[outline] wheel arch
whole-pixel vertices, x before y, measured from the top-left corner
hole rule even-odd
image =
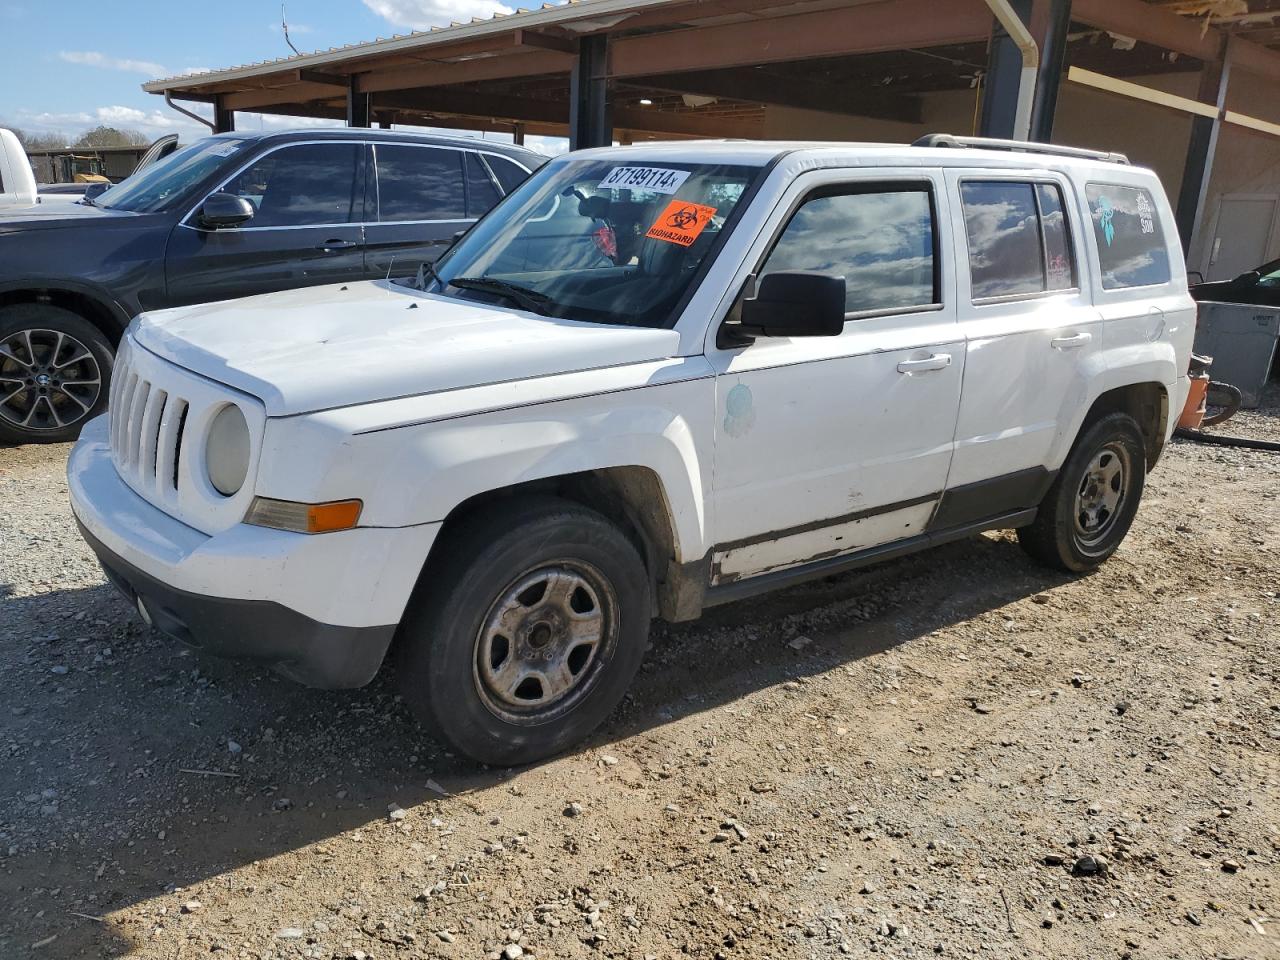
[[[1128,384],[1105,391],[1094,400],[1077,431],[1077,436],[1105,416],[1112,413],[1124,413],[1132,417],[1138,424],[1144,437],[1148,472],[1154,466],[1160,457],[1166,444],[1170,414],[1169,391],[1163,383],[1147,381]]]
[[[670,620],[691,618],[701,611],[701,595],[705,587],[705,577],[698,577],[695,564],[680,564],[680,541],[674,511],[661,477],[653,468],[640,465],[619,465],[549,476],[490,489],[471,496],[456,505],[446,517],[422,571],[425,577],[433,562],[444,562],[443,552],[448,551],[449,534],[467,518],[498,503],[522,496],[554,496],[593,510],[614,522],[637,548],[649,574],[655,601],[655,614]]]
[[[113,346],[117,346],[131,319],[128,311],[106,292],[91,285],[70,281],[26,281],[20,284],[0,285],[0,310],[10,306],[25,304],[45,304],[69,310],[96,326]]]

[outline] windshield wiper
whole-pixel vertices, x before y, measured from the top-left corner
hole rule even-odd
[[[553,299],[537,291],[500,279],[485,277],[460,277],[451,279],[447,284],[463,289],[467,289],[496,294],[516,304],[524,309],[543,315],[547,315],[549,305]]]

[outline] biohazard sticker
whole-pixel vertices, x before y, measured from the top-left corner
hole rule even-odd
[[[711,220],[716,211],[715,207],[707,206],[674,199],[665,209],[646,233],[646,237],[678,244],[687,247],[692,245]]]

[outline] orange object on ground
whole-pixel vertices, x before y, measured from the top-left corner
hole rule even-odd
[[[1210,378],[1207,373],[1190,376],[1190,387],[1186,401],[1178,422],[1178,427],[1184,429],[1200,429],[1206,410],[1206,401]]]

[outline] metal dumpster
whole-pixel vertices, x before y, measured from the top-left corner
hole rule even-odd
[[[1200,302],[1194,352],[1214,358],[1210,373],[1214,380],[1230,383],[1241,391],[1243,408],[1255,408],[1260,405],[1261,394],[1271,369],[1280,335],[1280,308],[1247,304]]]

